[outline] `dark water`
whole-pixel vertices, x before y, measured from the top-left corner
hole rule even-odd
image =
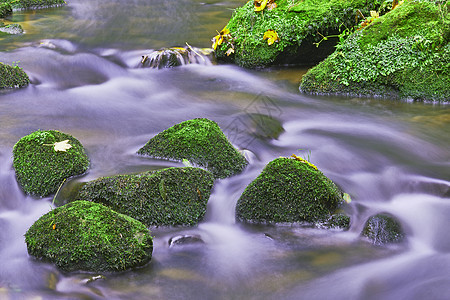
[[[160,70],[136,68],[142,56],[162,47],[193,45],[199,47],[209,47],[211,37],[226,24],[234,7],[242,5],[243,1],[167,1],[71,0],[66,7],[16,13],[9,19],[25,27],[26,35],[1,39],[0,61],[8,63],[17,62],[31,76],[32,84],[24,89],[0,93],[0,299],[426,299],[447,299],[450,294],[450,161],[450,111],[448,106],[372,99],[310,97],[298,94],[297,81],[304,70],[290,68],[254,71],[223,65],[192,65]],[[63,274],[51,265],[37,262],[28,256],[23,235],[32,223],[51,209],[51,197],[36,199],[24,195],[17,185],[12,167],[12,147],[22,137],[36,130],[56,129],[73,135],[83,143],[91,160],[90,173],[67,183],[59,198],[64,199],[76,181],[88,181],[100,176],[141,171],[180,164],[137,157],[134,153],[153,135],[181,121],[197,117],[206,117],[216,121],[236,147],[245,151],[252,163],[242,175],[216,182],[204,222],[193,228],[154,228],[155,247],[151,263],[142,268],[119,274],[103,274],[105,278],[86,282],[97,274]],[[353,219],[349,232],[330,231],[292,226],[244,226],[234,222],[234,206],[246,185],[254,179],[268,162],[280,156],[289,156],[294,153],[308,158],[353,198],[346,209]],[[368,216],[382,211],[391,213],[400,220],[409,237],[403,244],[386,247],[375,247],[358,236]],[[168,242],[171,237],[184,234],[199,234],[206,244],[169,248]],[[261,115],[280,121],[286,131],[276,139],[269,138],[271,125]]]

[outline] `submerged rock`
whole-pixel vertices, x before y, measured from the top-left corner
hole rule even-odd
[[[373,0],[306,0],[298,1],[284,0],[270,1],[267,6],[257,8],[257,5],[268,1],[256,1],[250,0],[242,7],[235,10],[231,19],[224,29],[215,39],[216,55],[219,60],[231,60],[241,66],[253,68],[277,64],[298,64],[311,65],[317,63],[333,52],[338,39],[324,39],[325,36],[334,35],[344,28],[352,28],[358,19],[358,10],[365,15],[369,15],[369,11],[378,8],[380,1]],[[318,43],[318,47],[313,43]]]
[[[170,248],[178,246],[194,245],[199,244],[204,244],[204,242],[200,235],[178,235],[180,236],[175,236],[170,238],[168,242]]]
[[[237,202],[236,211],[236,216],[237,220],[245,222],[268,223],[302,222],[315,223],[321,223],[329,221],[332,215],[343,201],[342,193],[334,183],[329,179],[312,164],[300,158],[297,157],[293,158],[278,158],[269,163],[255,180],[249,184]]]
[[[242,172],[248,163],[244,156],[233,147],[221,130],[217,123],[207,119],[200,118],[182,122],[171,127],[158,134],[147,142],[142,148],[138,150],[138,154],[145,155],[156,158],[171,159],[181,161],[185,159],[196,165],[206,168],[218,178],[225,178]]]
[[[58,267],[65,271],[90,271],[94,272],[107,271],[121,271],[146,264],[151,259],[153,246],[152,238],[148,229],[141,223],[127,216],[118,213],[100,204],[83,201],[76,201],[52,210],[37,220],[25,234],[25,240],[29,254],[39,259],[52,262]]]
[[[21,25],[17,24],[3,25],[0,23],[0,32],[3,33],[12,35],[16,34],[15,35],[21,34],[23,33],[23,29]]]
[[[401,242],[405,237],[405,235],[401,225],[392,215],[386,213],[382,213],[370,217],[367,221],[361,234],[366,237],[375,245],[384,245],[384,244]]]
[[[192,64],[199,64],[206,65],[211,63],[211,57],[212,49],[207,49],[195,48],[188,46],[184,47],[176,47],[160,49],[142,57],[140,64],[141,67],[158,68],[156,69],[169,68],[183,65]]]
[[[337,94],[357,96],[377,96],[393,98],[449,102],[450,98],[450,22],[449,7],[448,3],[440,1],[416,0],[418,1],[406,1],[386,14],[376,19],[363,29],[355,32],[342,43],[338,45],[336,51],[326,59],[303,76],[300,87],[301,91],[312,94]]]
[[[102,178],[86,183],[81,189],[76,199],[101,203],[121,213],[131,216],[149,226],[176,225],[195,225],[204,217],[207,204],[214,181],[214,177],[210,172],[197,168],[185,167],[187,168],[171,168],[155,171],[146,172],[134,175],[120,175]]]
[[[20,88],[28,85],[30,82],[28,75],[23,71],[23,69],[17,66],[11,66],[0,62],[0,89],[16,88]]]
[[[13,166],[15,170],[17,180],[25,193],[36,196],[46,196],[57,191],[59,187],[67,178],[85,173],[89,166],[89,160],[81,143],[75,138],[70,135],[55,130],[43,131],[38,130],[20,139],[15,145],[13,149]]]

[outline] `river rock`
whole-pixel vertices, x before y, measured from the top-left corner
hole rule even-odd
[[[43,131],[38,130],[20,139],[15,145],[13,149],[13,166],[15,170],[17,180],[25,193],[36,196],[46,196],[57,191],[60,186],[67,178],[85,173],[89,166],[89,160],[82,145],[77,139],[70,135],[55,130]]]
[[[11,66],[0,62],[0,89],[17,88],[27,86],[30,82],[28,75],[23,71],[23,69],[17,66]]]
[[[213,121],[203,118],[199,118],[182,122],[171,127],[158,134],[148,141],[142,148],[138,150],[138,154],[144,155],[156,158],[161,158],[181,161],[185,159],[196,165],[206,168],[218,178],[225,178],[242,172],[248,163],[244,156],[236,149],[231,144],[218,125]]]
[[[9,1],[14,9],[28,9],[45,8],[50,7],[61,6],[66,4],[66,0],[18,0],[16,1]]]
[[[236,9],[230,21],[215,39],[220,45],[215,42],[212,47],[216,47],[216,55],[219,60],[231,61],[241,66],[252,68],[272,65],[291,64],[298,64],[311,65],[319,62],[333,52],[338,39],[323,38],[330,35],[335,35],[345,28],[352,28],[358,19],[357,9],[365,15],[369,15],[369,11],[378,8],[381,1],[371,0],[310,0],[292,1],[288,0],[266,1],[256,1],[250,0],[242,7]],[[265,37],[268,31],[277,34],[273,40],[273,44],[269,45],[271,40]],[[265,2],[270,2],[265,8],[260,11],[255,7]]]
[[[2,26],[0,22],[0,32],[3,33],[12,35],[16,34],[15,35],[21,34],[24,32],[22,26],[18,24],[3,25]]]
[[[131,175],[120,175],[105,177],[86,183],[81,189],[76,199],[101,203],[116,211],[130,216],[149,226],[176,225],[195,225],[204,217],[207,204],[214,181],[214,177],[210,172],[198,168],[187,167],[183,168],[171,168]]]
[[[183,47],[177,47],[165,48],[151,52],[150,54],[142,56],[142,58],[139,67],[158,68],[156,69],[168,68],[190,64],[197,64],[206,65],[211,63],[211,57],[212,49],[208,48],[196,48],[189,46]]]
[[[170,238],[168,242],[170,248],[178,246],[189,245],[204,244],[204,242],[200,235],[193,235],[187,234],[189,235],[181,235],[175,236]]]
[[[380,97],[449,102],[450,96],[450,24],[449,4],[442,1],[433,1],[420,0],[405,2],[381,17],[374,19],[370,24],[354,33],[342,43],[337,46],[336,51],[326,59],[303,76],[300,87],[301,91],[311,94],[337,94],[361,97]]]
[[[93,272],[110,271],[121,271],[145,264],[151,260],[153,245],[151,234],[145,225],[127,216],[118,213],[100,204],[84,201],[76,201],[54,209],[41,217],[29,229],[25,235],[25,240],[29,254],[39,259],[52,262],[58,267],[65,271],[89,271]]]
[[[245,222],[268,223],[287,223],[297,222],[320,223],[327,222],[343,201],[343,197],[342,193],[337,186],[312,164],[305,160],[295,156],[292,158],[278,158],[270,162],[256,179],[247,186],[237,203],[236,210],[236,216],[237,220]]]
[[[401,242],[405,237],[404,232],[400,223],[396,218],[389,214],[385,213],[381,213],[370,217],[367,221],[362,232],[362,236],[366,237],[375,245],[384,245],[384,244]]]

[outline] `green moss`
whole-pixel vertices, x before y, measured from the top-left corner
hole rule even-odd
[[[226,26],[230,31],[233,40],[223,43],[216,52],[216,56],[220,59],[230,59],[242,66],[251,68],[267,66],[276,63],[302,62],[311,64],[318,54],[328,43],[322,42],[319,50],[310,49],[314,42],[318,42],[325,36],[338,33],[340,29],[347,27],[352,28],[356,23],[356,12],[358,8],[367,16],[370,10],[380,7],[381,1],[369,0],[305,0],[299,1],[279,0],[275,9],[270,10],[266,9],[261,12],[254,12],[254,1],[248,1],[243,7],[236,9],[231,19]],[[270,29],[278,32],[279,42],[269,46],[263,38],[265,32]],[[226,57],[226,51],[231,47],[233,43],[235,52],[232,57]],[[304,58],[305,53],[314,51],[312,58]],[[332,43],[328,48],[333,46],[337,40]]]
[[[45,131],[38,130],[20,139],[15,145],[13,149],[13,164],[19,184],[26,193],[36,196],[46,196],[57,191],[62,182],[69,177],[81,174],[87,171],[89,164],[89,160],[81,143],[73,137],[67,134],[55,130]],[[65,140],[69,140],[69,144],[73,147],[65,151],[56,151],[52,145],[56,142],[60,142]]]
[[[63,0],[20,0],[16,1],[10,0],[12,1],[9,1],[13,7],[13,8],[18,9],[39,8],[43,7],[47,7],[58,6],[66,4],[67,3]]]
[[[130,216],[148,225],[195,225],[203,218],[214,181],[214,176],[209,172],[202,169],[189,167],[187,168],[171,168],[134,175],[120,175],[102,178],[89,182],[80,190],[77,200],[85,200],[101,203],[119,212]]]
[[[28,75],[20,67],[16,66],[11,66],[0,62],[0,89],[15,88],[23,87],[28,85],[30,81]]]
[[[381,245],[389,243],[395,243],[400,242],[404,239],[405,235],[401,226],[399,222],[392,216],[390,214],[382,213],[370,217],[366,223],[361,234],[371,240],[373,244],[377,245]]]
[[[141,223],[127,216],[118,213],[100,204],[83,201],[77,201],[52,210],[37,220],[25,234],[25,240],[29,254],[43,260],[52,262],[65,271],[90,271],[94,272],[105,271],[122,271],[133,267],[140,266],[150,261],[152,255],[153,243],[149,230]]]
[[[447,6],[437,5],[433,2],[423,1],[408,1],[375,21],[365,29],[355,33],[337,47],[337,50],[324,61],[309,71],[302,79],[300,89],[307,93],[332,94],[347,94],[359,96],[377,96],[393,98],[438,101],[448,101],[450,97],[450,92],[448,88],[450,81],[450,19]]]
[[[12,12],[12,8],[10,3],[8,2],[0,1],[0,18],[4,18],[6,16],[11,14]]]
[[[236,211],[236,217],[239,221],[250,222],[272,223],[289,222],[325,222],[329,220],[332,215],[343,201],[342,194],[335,184],[318,170],[312,166],[297,159],[285,158],[278,158],[269,163],[262,172],[245,190],[237,202]]]
[[[185,158],[192,163],[206,168],[218,178],[225,178],[242,172],[248,163],[242,154],[237,151],[231,144],[221,130],[217,123],[207,119],[193,119],[175,125],[163,131],[148,141],[142,148],[138,150],[138,154],[145,155],[157,158],[171,159],[181,161]]]

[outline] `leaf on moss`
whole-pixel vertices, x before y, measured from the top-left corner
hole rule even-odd
[[[233,48],[229,48],[226,52],[226,55],[229,56],[235,52]]]
[[[42,144],[45,146],[53,146],[55,151],[58,152],[58,151],[62,152],[66,152],[68,149],[72,148],[72,145],[69,144],[69,140],[63,140],[65,141],[57,142],[56,142],[52,144]]]
[[[226,27],[212,39],[213,45],[212,43],[212,47],[215,51],[218,46],[219,46],[226,40],[231,37],[230,32]]]
[[[258,12],[259,11],[260,11],[264,10],[268,2],[268,0],[254,0],[254,5],[255,9],[254,10]]]
[[[278,42],[279,40],[278,35],[276,31],[268,29],[264,34],[263,39],[266,40],[267,38],[268,45],[272,45],[274,42]]]

